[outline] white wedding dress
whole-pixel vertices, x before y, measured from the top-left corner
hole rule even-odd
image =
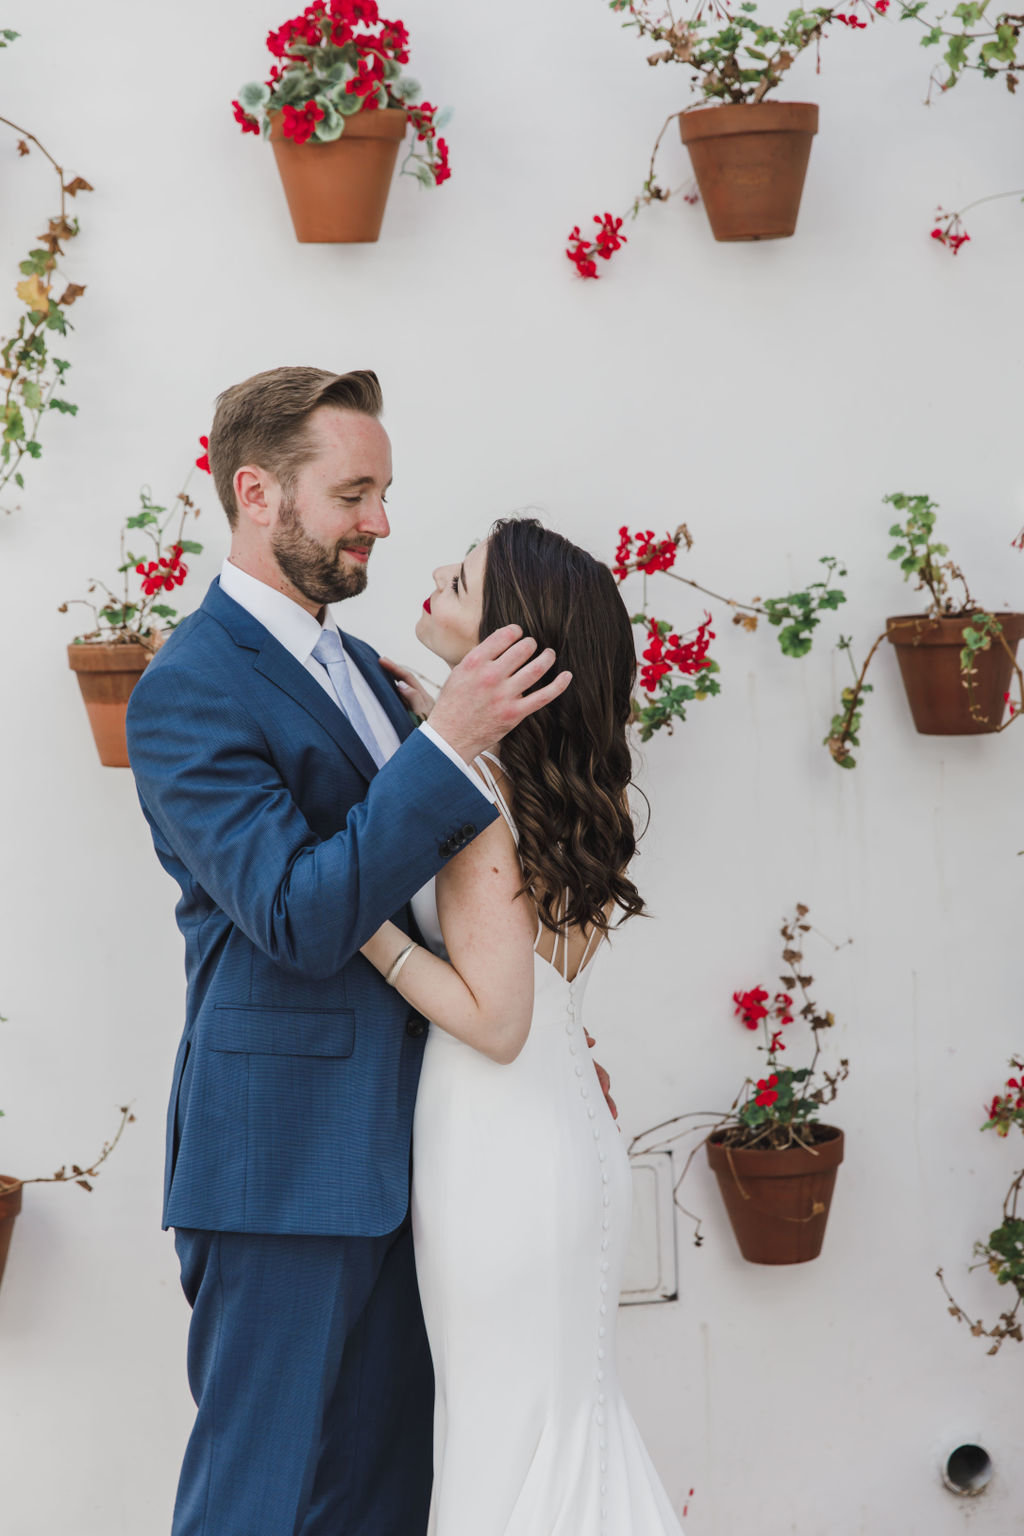
[[[631,1175],[623,1141],[603,1096],[583,1033],[582,1003],[595,959],[585,957],[573,980],[535,952],[535,998],[529,1037],[514,1063],[501,1066],[434,1026],[429,1031],[415,1111],[412,1216],[417,1273],[435,1372],[434,1482],[428,1536],[681,1536],[681,1529],[617,1384],[615,1349],[616,1314],[631,1211]],[[485,768],[513,834],[512,818]]]

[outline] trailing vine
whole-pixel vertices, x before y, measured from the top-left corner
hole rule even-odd
[[[64,338],[72,327],[65,313],[85,291],[85,286],[67,281],[60,295],[55,295],[58,261],[67,242],[79,234],[78,217],[69,217],[68,199],[94,188],[80,176],[65,180],[65,171],[36,136],[1,114],[0,122],[17,134],[17,154],[27,157],[33,144],[54,169],[60,190],[59,212],[47,220],[47,227],[20,265],[21,279],[16,286],[17,297],[25,306],[11,335],[0,337],[0,379],[2,383],[0,418],[0,498],[12,481],[20,491],[24,486],[23,468],[25,459],[38,459],[43,451],[38,435],[44,414],[51,411],[74,415],[78,407],[60,394],[70,363],[50,353],[48,332]],[[19,34],[9,29],[0,30],[0,47],[7,47]],[[6,513],[13,509],[0,503]]]

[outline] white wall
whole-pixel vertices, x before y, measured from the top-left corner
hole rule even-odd
[[[28,1188],[0,1298],[0,1427],[3,1536],[156,1536],[165,1531],[190,1410],[184,1379],[185,1308],[159,1206],[165,1090],[182,1017],[183,973],[170,884],[154,860],[128,772],[100,769],[64,651],[75,625],[55,607],[112,565],[120,522],[143,482],[173,495],[223,385],[285,361],[379,370],[395,447],[394,535],[345,621],[391,653],[425,664],[412,633],[430,566],[461,551],[496,515],[528,505],[605,557],[622,522],[664,530],[686,517],[698,542],[686,570],[741,599],[811,579],[819,554],[842,554],[851,572],[842,630],[867,641],[908,598],[886,555],[886,490],[927,490],[941,503],[944,532],[982,599],[1021,607],[1024,563],[1008,546],[1024,517],[1019,354],[1007,315],[1019,272],[1024,214],[1012,201],[979,208],[956,261],[927,238],[932,210],[1020,184],[1020,108],[1002,88],[973,79],[925,110],[928,62],[913,27],[884,24],[829,40],[820,77],[805,57],[787,94],[819,101],[821,112],[797,238],[763,245],[716,246],[699,207],[649,210],[598,283],[580,283],[560,253],[570,225],[630,201],[664,115],[687,100],[681,71],[654,71],[600,0],[404,1],[416,72],[432,100],[453,103],[452,182],[436,193],[396,183],[379,245],[346,249],[295,244],[269,150],[234,127],[228,102],[262,67],[264,34],[288,9],[238,0],[164,7],[9,0],[2,20],[24,36],[0,61],[0,107],[95,184],[65,269],[89,290],[75,311],[68,390],[81,415],[51,420],[20,511],[1,523],[3,879],[0,894],[0,1168],[22,1177],[94,1154],[128,1098],[138,1117],[94,1191]],[[986,1275],[964,1276],[972,1242],[993,1225],[1019,1149],[978,1134],[982,1104],[1019,1048],[1019,789],[1024,731],[978,741],[918,738],[889,652],[878,657],[858,770],[842,774],[820,746],[844,669],[824,638],[804,663],[781,658],[772,633],[743,636],[718,616],[724,693],[643,754],[654,823],[635,871],[657,920],[632,924],[609,957],[589,1009],[630,1133],[680,1110],[726,1104],[754,1060],[749,1037],[729,1016],[732,989],[776,976],[776,921],[796,898],[849,950],[808,952],[853,1071],[834,1113],[849,1138],[824,1254],[814,1265],[771,1271],[741,1262],[702,1162],[688,1192],[708,1220],[699,1253],[681,1224],[682,1299],[622,1314],[623,1371],[650,1448],[695,1536],[825,1536],[1011,1533],[1024,1498],[1017,1442],[1022,1351],[1010,1343],[995,1360],[947,1316],[933,1271],[940,1262],[971,1310],[993,1316],[1004,1298]],[[0,332],[16,320],[15,265],[53,207],[48,173],[0,139]],[[988,1448],[997,1474],[982,1500],[958,1502],[938,1484],[939,1457],[964,1439]],[[225,527],[205,478],[196,474],[207,551],[181,595],[196,603],[225,549]],[[688,175],[681,146],[666,135],[664,176]],[[665,607],[692,624],[700,607],[674,586]]]

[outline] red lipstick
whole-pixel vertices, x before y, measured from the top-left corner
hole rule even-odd
[[[424,600],[423,609],[429,614],[431,611],[431,601],[430,596]]]

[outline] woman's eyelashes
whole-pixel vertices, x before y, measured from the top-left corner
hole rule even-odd
[[[451,589],[457,597],[459,590],[459,577],[457,572],[451,580]]]

